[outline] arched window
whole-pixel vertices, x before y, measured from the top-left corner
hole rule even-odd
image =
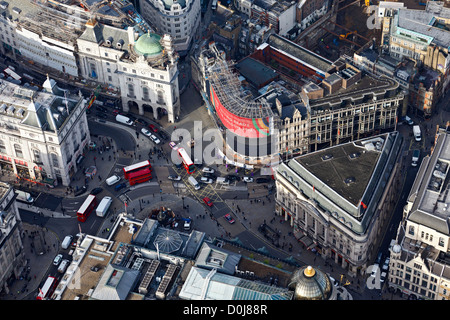
[[[37,149],[33,149],[32,152],[33,152],[34,160],[35,163],[42,163],[41,158],[40,151]]]
[[[150,98],[149,91],[148,87],[144,87],[146,86],[142,87],[143,97],[142,99],[146,101],[150,101]]]

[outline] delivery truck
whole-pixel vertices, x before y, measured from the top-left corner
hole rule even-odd
[[[105,196],[101,201],[96,209],[96,215],[100,217],[102,217],[106,216],[112,202],[112,198],[108,196]]]
[[[23,202],[32,203],[34,202],[34,198],[30,195],[30,193],[19,190],[16,190],[17,197],[16,199]]]

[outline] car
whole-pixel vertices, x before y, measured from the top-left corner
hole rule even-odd
[[[386,278],[387,274],[386,272],[382,272],[380,277],[380,281],[382,285],[383,284]]]
[[[380,269],[378,264],[374,264],[373,266],[372,264],[371,277],[376,277],[377,274],[379,270]]]
[[[410,125],[410,126],[414,125],[414,122],[410,117],[406,116],[404,118],[404,123]]]
[[[62,254],[58,254],[54,259],[53,261],[53,265],[58,266],[61,261],[63,257],[63,255]]]
[[[230,213],[227,214],[223,217],[231,224],[233,224],[235,222],[234,217],[233,219]]]
[[[179,181],[181,180],[181,176],[177,175],[170,175],[169,174],[168,179],[174,181]]]
[[[98,112],[97,111],[96,116],[100,118],[105,119],[107,118],[107,115],[104,113]]]
[[[116,184],[115,189],[116,191],[120,191],[122,189],[126,187],[126,183],[121,183],[117,185]]]
[[[247,176],[243,177],[243,181],[247,183],[251,183],[255,181],[254,180],[252,177],[245,177]]]
[[[239,181],[240,181],[240,177],[236,175],[228,174],[230,175],[226,175],[225,178],[229,180],[230,182]]]
[[[99,111],[105,113],[109,112],[108,111],[107,109],[101,106],[98,106],[97,104],[96,109]]]
[[[160,144],[161,140],[160,142],[159,138],[152,134],[151,136],[150,134],[150,139],[156,144]]]
[[[89,269],[94,272],[97,272],[102,269],[101,265],[95,265],[97,266],[93,266]]]
[[[382,267],[383,272],[384,271],[387,271],[389,267],[390,258],[389,257],[387,258],[386,259]]]
[[[202,170],[203,173],[208,173],[212,174],[216,171],[214,169],[207,167],[203,167]]]
[[[207,184],[212,184],[214,182],[213,179],[206,177],[201,177],[200,180],[200,182]]]
[[[204,197],[206,198],[203,198],[204,203],[210,207],[214,206],[213,205],[213,203],[208,197]]]
[[[136,116],[135,116],[130,113],[126,113],[125,116],[129,118],[131,121],[135,122],[137,120]]]
[[[178,149],[178,144],[175,142],[171,141],[170,143],[169,141],[169,145],[171,149],[176,150]]]
[[[270,179],[268,178],[263,178],[261,177],[256,179],[256,183],[269,183],[270,181]]]
[[[151,128],[149,129],[155,133],[159,132],[158,131],[157,127],[155,125],[151,124],[147,127]]]
[[[75,191],[74,195],[77,196],[81,195],[87,191],[87,187],[85,185],[83,186],[77,190]]]
[[[90,194],[95,195],[96,195],[102,192],[103,190],[103,188],[99,187],[97,187],[93,189],[90,193]]]
[[[141,125],[146,126],[148,125],[148,122],[145,120],[141,118],[139,118],[135,120],[135,123],[137,123]]]
[[[141,131],[145,136],[150,137],[152,135],[150,131],[144,128],[142,128]]]
[[[116,116],[118,114],[119,114],[120,111],[118,109],[114,109],[113,111],[113,115]]]
[[[213,180],[214,182],[217,178],[215,174],[207,173],[203,173],[203,177],[209,179]]]

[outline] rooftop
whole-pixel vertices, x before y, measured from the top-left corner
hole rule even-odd
[[[414,202],[407,219],[429,227],[450,236],[450,174],[448,174],[450,166],[450,134],[444,133],[440,133],[432,154],[424,158],[417,175],[409,196],[409,201]]]
[[[276,79],[280,75],[276,71],[268,67],[264,64],[252,58],[248,57],[238,62],[235,66],[239,71],[239,73],[247,79],[251,83],[257,88],[259,88]]]
[[[324,73],[332,66],[332,62],[304,48],[303,47],[276,34],[271,34],[268,39],[267,42],[270,46],[287,54],[297,60],[301,60],[302,62],[315,69],[320,73],[326,74]]]

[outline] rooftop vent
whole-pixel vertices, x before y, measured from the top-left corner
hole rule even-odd
[[[324,161],[329,160],[333,158],[333,155],[331,154],[326,154],[324,155],[320,158]]]
[[[352,159],[354,159],[360,157],[361,153],[360,152],[357,152],[349,154],[349,158]]]
[[[356,181],[355,177],[346,177],[348,178],[344,179],[344,183],[348,185],[355,182]]]

